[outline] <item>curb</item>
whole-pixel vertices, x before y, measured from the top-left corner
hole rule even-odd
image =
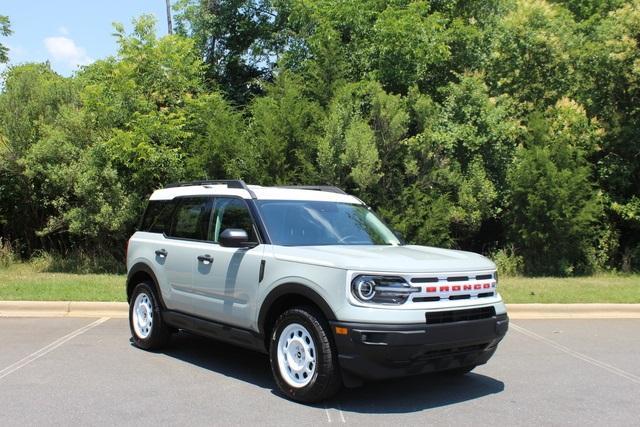
[[[511,319],[612,319],[627,318],[632,319],[636,319],[640,318],[640,304],[617,304],[607,303],[605,304],[507,304],[507,311]]]
[[[128,317],[128,304],[124,302],[96,302],[74,301],[0,301],[0,317],[100,317],[123,318]]]
[[[128,302],[95,302],[73,301],[0,301],[0,317],[97,317],[128,318]],[[510,318],[515,320],[524,319],[617,319],[621,318],[640,319],[640,304],[507,304],[507,310]]]

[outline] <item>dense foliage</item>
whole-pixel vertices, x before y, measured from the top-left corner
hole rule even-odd
[[[0,235],[27,256],[40,249],[68,252],[73,246],[120,256],[151,191],[171,181],[207,178],[242,178],[254,184],[334,184],[354,193],[378,210],[407,241],[492,253],[512,269],[529,274],[570,275],[607,269],[640,270],[640,0],[577,1],[567,0],[410,1],[406,0],[181,0],[176,3],[176,34],[157,39],[152,18],[140,17],[130,35],[117,25],[118,56],[99,60],[65,79],[44,64],[15,65],[5,72],[0,101]],[[8,19],[0,16],[0,34],[9,34]],[[0,62],[6,52],[0,44]]]
[[[12,33],[10,26],[10,22],[7,16],[0,15],[0,36],[6,37]],[[8,48],[0,43],[0,63],[4,63],[8,61]]]

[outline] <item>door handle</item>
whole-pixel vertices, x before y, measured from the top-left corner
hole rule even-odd
[[[156,257],[157,256],[163,258],[165,258],[168,254],[168,252],[164,249],[158,249],[160,250],[155,250]]]
[[[205,255],[201,255],[197,257],[197,259],[205,264],[208,264],[213,263],[214,260],[213,257],[207,254]]]

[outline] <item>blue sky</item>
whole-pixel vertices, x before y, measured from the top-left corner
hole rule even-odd
[[[122,22],[130,31],[132,19],[143,14],[154,14],[157,19],[157,33],[161,36],[167,33],[165,0],[0,0],[0,15],[9,16],[13,33],[10,37],[0,38],[0,42],[9,48],[10,65],[34,61],[40,62],[49,61],[53,69],[62,75],[69,76],[80,66],[116,53],[117,46],[113,35],[112,22]],[[5,66],[0,66],[0,72]]]

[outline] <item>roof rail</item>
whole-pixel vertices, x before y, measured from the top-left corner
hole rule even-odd
[[[188,186],[220,185],[225,185],[229,188],[242,189],[246,190],[251,196],[254,200],[257,198],[255,194],[247,185],[243,180],[199,180],[195,181],[190,181],[171,183],[165,186],[164,188],[172,188]]]
[[[324,185],[287,185],[285,186],[276,186],[279,188],[299,189],[306,190],[311,190],[328,192],[340,194],[347,194],[346,192],[338,187],[334,186]]]

